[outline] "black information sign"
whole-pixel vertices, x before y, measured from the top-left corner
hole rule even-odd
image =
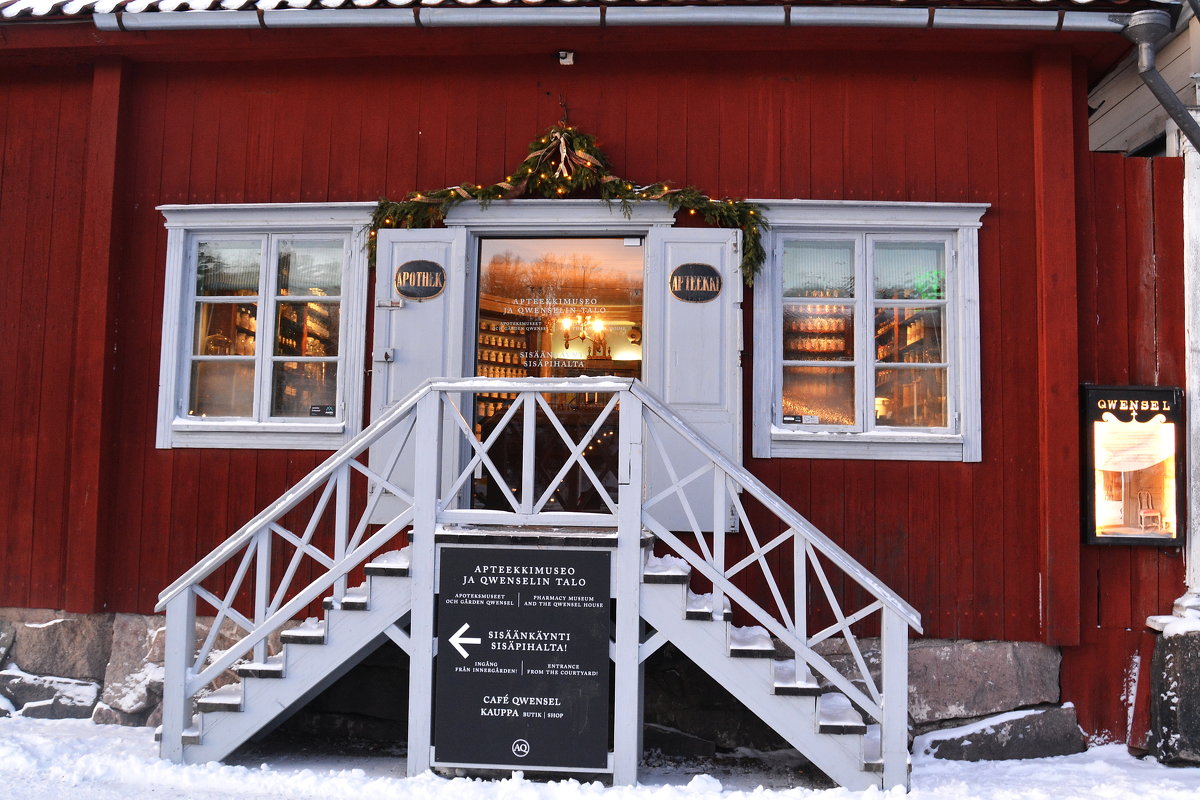
[[[434,718],[435,762],[442,764],[471,764],[517,769],[524,767],[607,768],[609,745],[610,554],[605,550],[590,551],[445,547],[441,550]]]
[[[720,295],[722,287],[722,278],[717,269],[710,265],[702,263],[685,263],[676,268],[671,274],[669,284],[672,295],[685,302],[704,303],[712,301]]]
[[[394,280],[396,291],[400,297],[412,300],[423,300],[435,298],[442,293],[446,284],[446,273],[441,265],[429,260],[412,260],[400,265],[396,270]]]
[[[1082,485],[1084,534],[1089,544],[1144,544],[1158,546],[1181,544],[1185,484],[1182,473],[1184,425],[1182,391],[1174,387],[1092,386],[1083,386],[1081,417],[1084,444]]]

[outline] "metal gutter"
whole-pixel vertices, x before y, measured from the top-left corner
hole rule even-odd
[[[174,11],[94,13],[95,27],[105,31],[130,31],[251,28],[376,27],[603,27],[664,26],[858,27],[1065,31],[1122,33],[1132,15],[1050,10],[790,7],[775,6],[767,7],[690,7],[682,8],[452,8],[296,9],[229,11]],[[1170,17],[1165,11],[1142,12]]]
[[[1171,17],[1166,11],[1146,10],[1131,14],[1122,34],[1137,46],[1137,67],[1139,75],[1144,83],[1195,149],[1200,150],[1200,125],[1157,70],[1156,59],[1158,48],[1172,30]],[[1189,0],[1195,6],[1198,0]]]

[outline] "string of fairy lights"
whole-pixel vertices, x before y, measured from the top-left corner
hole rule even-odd
[[[411,193],[399,202],[381,198],[373,214],[369,237],[370,258],[373,265],[376,235],[379,228],[422,228],[440,225],[451,208],[462,202],[475,201],[485,208],[495,200],[541,197],[594,196],[608,203],[617,202],[627,218],[635,202],[665,202],[674,211],[701,216],[708,225],[740,229],[743,233],[741,271],[747,284],[752,284],[765,259],[761,233],[770,226],[758,205],[738,200],[712,198],[693,187],[672,188],[666,181],[640,185],[613,174],[608,160],[591,136],[563,121],[548,129],[542,136],[530,143],[528,156],[504,180],[490,185],[464,183],[432,191]]]

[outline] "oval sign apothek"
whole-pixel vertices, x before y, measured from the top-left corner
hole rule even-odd
[[[404,263],[396,269],[394,281],[397,294],[402,298],[420,301],[434,298],[441,294],[446,285],[446,273],[441,265],[429,260],[413,260]]]
[[[682,301],[696,303],[710,302],[720,295],[722,288],[722,276],[712,265],[701,263],[685,263],[676,268],[671,274],[669,281],[670,290],[673,296]]]

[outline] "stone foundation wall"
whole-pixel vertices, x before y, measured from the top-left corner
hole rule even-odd
[[[1039,643],[918,640],[911,643],[909,661],[910,729],[930,751],[949,758],[997,758],[1077,752],[1085,746],[1071,707],[1059,705],[1059,651]],[[100,723],[157,726],[161,717],[165,618],[125,614],[74,615],[45,610],[0,608],[0,714],[50,718],[90,718]],[[647,745],[679,756],[745,747],[771,751],[788,745],[699,668],[668,644],[646,662],[645,713]],[[388,642],[283,725],[281,734],[404,741],[407,705],[407,658]],[[843,641],[824,643],[820,652],[836,667],[852,674],[853,657]],[[878,681],[880,658],[877,639],[860,641],[865,660]],[[995,715],[1006,715],[995,736],[981,735],[979,721]],[[218,635],[215,651],[231,646],[234,626]],[[956,735],[955,729],[970,730],[970,735]],[[212,620],[200,620],[204,632]],[[270,650],[279,649],[276,636]]]
[[[161,712],[165,630],[165,617],[127,614],[74,614],[42,609],[0,608],[0,716],[18,713],[25,717],[50,718],[90,718],[99,723],[133,726],[158,726],[161,721]],[[217,637],[213,651],[220,651],[234,644],[232,623],[226,623]],[[212,618],[199,618],[200,635],[206,635],[212,623]],[[218,686],[236,679],[231,674],[215,682]],[[273,650],[278,650],[278,639],[274,636]]]

